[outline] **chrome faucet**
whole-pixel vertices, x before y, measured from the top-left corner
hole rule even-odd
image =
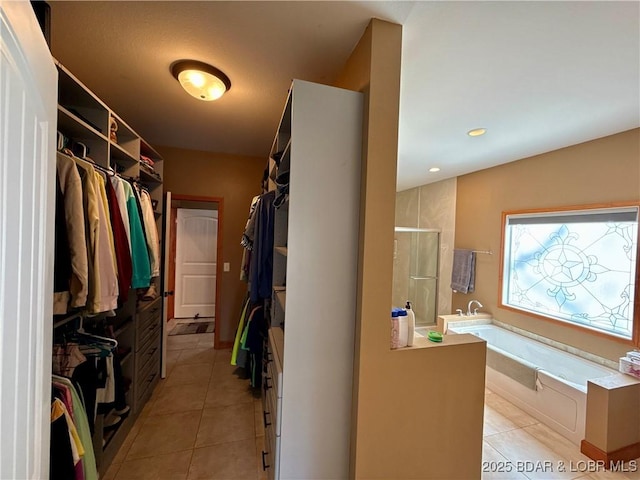
[[[478,308],[481,308],[484,306],[478,301],[476,300],[472,300],[468,303],[468,307],[466,315],[469,316],[473,315],[477,315],[477,312]],[[473,314],[471,311],[471,305],[475,303],[479,307],[474,309]]]

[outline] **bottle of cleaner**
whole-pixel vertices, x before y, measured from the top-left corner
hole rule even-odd
[[[399,329],[399,347],[401,348],[407,346],[408,338],[408,312],[404,309],[399,309],[398,313]]]
[[[399,346],[399,322],[398,317],[399,309],[393,308],[391,314],[391,349],[397,349]]]
[[[408,322],[407,335],[407,346],[413,346],[414,341],[415,325],[415,314],[411,306],[411,302],[407,300],[405,308],[407,313]]]

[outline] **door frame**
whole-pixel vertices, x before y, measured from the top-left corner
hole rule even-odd
[[[56,138],[58,75],[57,69],[30,3],[1,0],[0,5],[0,67],[3,73],[0,82],[0,114],[3,119],[12,119],[0,132],[0,172],[10,175],[0,182],[0,197],[8,201],[0,209],[0,224],[4,230],[0,239],[0,378],[0,423],[3,429],[0,444],[0,478],[48,478],[51,417],[51,387],[53,323],[53,299],[56,178]]]
[[[214,332],[219,331],[218,327],[220,319],[220,295],[224,262],[222,261],[223,243],[224,215],[224,199],[221,197],[216,197],[185,195],[171,193],[171,201],[178,200],[204,202],[217,204],[218,208],[217,258],[216,273]],[[166,281],[167,286],[166,291],[175,292],[176,231],[177,213],[178,207],[173,207],[173,205],[168,205],[168,209],[170,213],[170,226],[169,239],[170,254],[168,260],[168,277]],[[169,295],[167,305],[167,319],[174,318],[175,300],[175,295]],[[214,349],[221,349],[219,335],[214,334]]]

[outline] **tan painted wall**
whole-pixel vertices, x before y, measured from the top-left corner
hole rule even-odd
[[[508,210],[640,200],[640,128],[630,131],[588,142],[463,176],[458,178],[455,246],[459,248],[488,249],[494,252],[494,256],[482,255],[477,256],[476,291],[472,294],[453,294],[453,309],[460,308],[466,311],[467,302],[472,298],[479,299],[485,307],[483,311],[491,312],[499,320],[552,339],[616,361],[630,346],[553,322],[536,319],[525,315],[498,308],[498,279],[500,260],[501,212]]]
[[[359,275],[354,382],[354,403],[351,454],[351,477],[360,479],[445,478],[480,478],[484,381],[484,342],[454,347],[390,350],[389,320],[392,294],[393,232],[394,224],[402,26],[373,19],[338,80],[337,86],[365,92],[365,130],[364,135]]]
[[[239,279],[242,250],[240,242],[249,212],[251,198],[261,193],[260,183],[267,158],[245,157],[159,146],[157,150],[164,157],[164,189],[175,194],[215,197],[223,197],[224,203],[222,241],[223,254],[219,262],[230,262],[231,272],[223,273],[220,282],[220,318],[217,322],[216,331],[221,342],[232,342],[239,318],[242,303],[247,291],[247,284]]]

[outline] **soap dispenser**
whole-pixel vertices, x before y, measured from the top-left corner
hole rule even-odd
[[[408,344],[408,312],[404,309],[400,308],[398,311],[399,333],[399,342],[398,347],[406,347]]]
[[[413,346],[414,341],[415,325],[415,314],[412,308],[410,301],[407,301],[405,307],[407,314],[407,346]]]

